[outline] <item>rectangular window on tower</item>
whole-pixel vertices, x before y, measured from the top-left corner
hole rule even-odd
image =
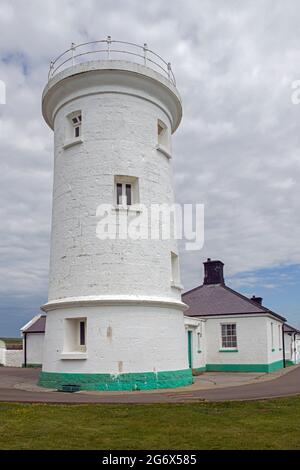
[[[165,123],[160,120],[159,119],[157,123],[157,127],[158,145],[160,146],[167,149],[168,147],[168,129]]]
[[[73,358],[72,354],[86,353],[86,338],[87,318],[66,318],[64,321],[64,338],[63,359],[71,359]],[[80,356],[77,357],[80,358]]]
[[[171,286],[176,287],[180,287],[179,284],[180,280],[179,275],[179,261],[177,253],[171,252]]]
[[[138,178],[134,177],[124,176],[115,176],[115,195],[116,205],[126,207],[134,205],[139,203],[139,195]]]
[[[77,144],[82,142],[82,115],[81,111],[77,111],[69,114],[66,118],[66,122],[65,141],[63,146],[65,150],[66,149]]]

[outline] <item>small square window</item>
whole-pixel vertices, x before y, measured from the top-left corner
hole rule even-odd
[[[86,328],[87,322],[86,318],[66,318],[64,322],[64,352],[86,352]]]
[[[124,176],[115,176],[115,185],[116,201],[117,205],[130,206],[139,202],[138,178],[134,177]]]

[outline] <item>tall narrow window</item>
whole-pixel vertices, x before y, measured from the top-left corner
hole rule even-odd
[[[227,323],[229,324],[222,324],[221,326],[221,330],[222,348],[236,348],[237,346],[237,341],[236,324],[231,324]]]
[[[72,115],[71,120],[73,128],[73,137],[77,138],[80,137],[81,133],[81,127],[82,119],[81,112],[76,113],[78,114]]]
[[[131,205],[132,203],[132,189],[131,184],[126,184],[126,201],[127,205]]]
[[[201,334],[199,331],[197,334],[197,348],[199,352],[201,349]]]
[[[171,283],[178,284],[179,282],[179,266],[178,255],[173,252],[171,252]]]
[[[85,346],[86,342],[85,344],[85,321],[80,321],[80,346]]]
[[[117,183],[116,187],[117,189],[117,205],[121,205],[122,203],[122,185],[121,183]]]
[[[166,125],[160,120],[158,120],[157,125],[157,131],[158,145],[164,148],[168,148],[168,143],[169,145],[168,139],[169,141],[168,134],[168,129]]]
[[[272,321],[271,326],[271,347],[273,351],[274,348],[274,325]]]

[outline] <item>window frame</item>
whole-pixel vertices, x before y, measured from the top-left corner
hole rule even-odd
[[[115,175],[114,180],[114,198],[115,204],[117,208],[123,208],[121,207],[130,208],[138,204],[139,204],[139,182],[137,177],[117,175]],[[121,192],[119,191],[121,187]]]
[[[237,350],[238,346],[237,335],[237,323],[227,322],[226,323],[222,323],[220,324],[221,328],[221,349],[224,350]],[[226,334],[223,334],[223,329],[226,329]],[[231,333],[233,334],[228,334],[230,330],[228,331],[229,328],[231,328]]]

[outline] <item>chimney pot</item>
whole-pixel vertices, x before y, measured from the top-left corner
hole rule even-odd
[[[212,260],[208,257],[207,260],[204,264],[204,280],[203,284],[207,285],[212,284],[225,284],[224,279],[223,273],[223,269],[224,263],[218,260]]]
[[[262,299],[263,301],[262,297],[256,297],[254,294],[251,299],[253,301],[259,304],[260,305],[262,305]]]

